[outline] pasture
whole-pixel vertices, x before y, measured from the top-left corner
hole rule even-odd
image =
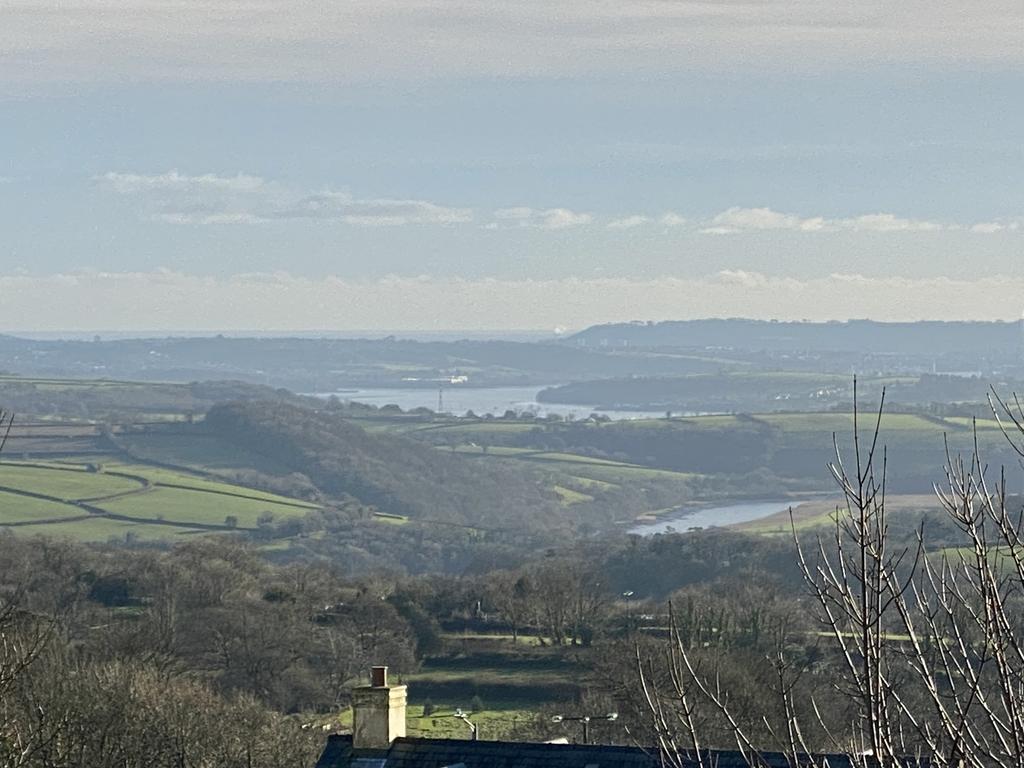
[[[172,470],[139,464],[98,464],[2,462],[0,466],[0,526],[19,534],[46,534],[82,541],[135,540],[168,540],[199,533],[257,528],[261,519],[281,520],[304,515],[317,507],[311,503]]]
[[[788,510],[768,517],[735,526],[737,530],[768,535],[791,535],[794,528],[798,531],[804,531],[820,528],[829,528],[834,527],[838,508],[841,514],[845,512],[845,503],[840,496],[802,501],[794,501],[791,518]],[[888,494],[886,498],[886,509],[891,514],[921,513],[939,508],[939,504],[935,495],[921,494]]]
[[[454,716],[455,709],[462,709],[480,729],[481,738],[494,740],[513,735],[516,728],[536,718],[545,709],[559,702],[572,702],[579,694],[579,670],[571,655],[563,649],[541,648],[529,638],[521,638],[520,644],[514,647],[509,636],[445,634],[446,655],[426,659],[419,671],[404,675],[395,675],[396,681],[409,686],[408,734],[441,738],[469,738],[469,726]],[[351,709],[340,713],[342,725],[351,725]],[[423,706],[429,702],[434,708],[433,714],[425,715]],[[483,706],[473,712],[474,698]]]

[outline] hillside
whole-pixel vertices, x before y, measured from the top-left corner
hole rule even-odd
[[[785,371],[740,371],[686,376],[613,378],[575,382],[542,390],[536,398],[545,403],[584,404],[596,408],[706,412],[724,412],[817,411],[848,407],[852,396],[851,379],[849,375]],[[966,403],[978,404],[984,413],[986,400],[992,386],[1001,391],[1019,391],[1022,383],[1020,379],[925,374],[896,376],[863,376],[859,378],[861,395],[871,400],[878,399],[884,386],[888,402],[919,405]]]
[[[317,401],[293,394],[289,391],[241,381],[200,381],[190,382],[113,380],[108,378],[62,378],[21,376],[0,374],[0,402],[7,409],[23,416],[52,417],[114,421],[143,421],[184,419],[189,415],[200,415],[217,402],[253,400],[288,402],[297,405],[316,405]]]
[[[555,523],[559,514],[566,514],[555,494],[546,490],[530,471],[502,464],[481,465],[456,454],[442,452],[400,436],[370,433],[327,411],[316,412],[281,404],[238,403],[214,407],[207,415],[205,429],[218,438],[265,457],[290,470],[304,474],[323,492],[335,496],[351,496],[386,513],[439,522],[500,527],[523,525],[546,527]]]
[[[565,339],[569,343],[587,347],[615,346],[737,349],[741,350],[832,351],[862,352],[870,350],[876,353],[916,355],[925,350],[946,353],[1020,354],[1022,339],[1020,322],[921,321],[917,322],[882,322],[867,320],[853,320],[845,322],[783,322],[743,319],[703,319],[705,320],[619,323],[593,326]]]

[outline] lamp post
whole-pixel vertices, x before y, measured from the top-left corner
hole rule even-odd
[[[608,713],[609,714],[599,715],[568,716],[558,715],[552,716],[552,722],[558,723],[569,722],[578,722],[582,723],[583,739],[583,744],[589,744],[589,726],[592,721],[601,721],[614,722],[618,717],[618,712]]]
[[[471,721],[469,717],[461,708],[457,708],[451,716],[461,720],[469,726],[471,734],[471,739],[474,741],[478,740],[479,736],[478,728],[477,724]]]

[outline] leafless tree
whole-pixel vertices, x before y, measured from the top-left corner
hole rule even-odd
[[[994,481],[982,458],[975,428],[973,449],[966,457],[947,450],[946,478],[934,488],[941,507],[965,540],[966,546],[929,552],[923,527],[912,546],[893,547],[886,511],[886,452],[880,441],[884,395],[870,429],[863,429],[855,398],[852,449],[847,456],[834,439],[835,459],[829,466],[845,501],[837,510],[832,531],[808,545],[792,526],[798,561],[838,671],[833,692],[816,697],[811,720],[799,713],[794,691],[802,669],[783,646],[764,660],[777,674],[782,717],[766,725],[769,743],[755,743],[750,724],[739,719],[716,673],[703,669],[693,650],[682,639],[674,617],[664,663],[637,655],[637,670],[661,751],[668,765],[692,765],[703,744],[695,715],[699,703],[721,714],[750,766],[763,765],[762,749],[781,750],[793,765],[814,762],[813,753],[841,752],[873,766],[899,766],[912,756],[937,766],[1019,766],[1024,764],[1024,513],[1013,509],[1003,470]],[[993,392],[990,404],[1008,442],[1024,461],[1024,409],[1016,397],[1006,401]],[[831,721],[818,704],[836,694],[852,706],[854,717],[846,723]],[[668,670],[668,683],[659,686],[656,665]],[[822,737],[805,738],[812,728]]]

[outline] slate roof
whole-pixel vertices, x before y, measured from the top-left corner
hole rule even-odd
[[[416,738],[398,738],[385,750],[354,750],[350,735],[332,735],[315,768],[662,768],[662,763],[655,750],[644,750],[637,747],[516,742],[452,740]],[[706,755],[705,764],[721,768],[748,768],[748,763],[739,751],[713,751]],[[820,766],[826,759],[829,768],[851,768],[851,758],[841,755],[815,756],[813,762]],[[779,753],[761,753],[767,768],[791,768],[786,756]],[[692,764],[696,768],[699,764],[695,757]]]

